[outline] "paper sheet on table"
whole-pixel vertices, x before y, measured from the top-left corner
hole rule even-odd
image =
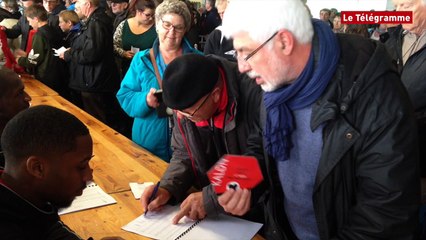
[[[89,182],[84,190],[82,195],[75,198],[71,205],[66,208],[59,209],[58,214],[62,215],[67,213],[79,211],[92,208],[108,205],[117,203],[115,199],[111,196],[104,192],[98,185],[93,182]]]
[[[134,182],[130,182],[129,185],[133,194],[135,198],[136,199],[140,199],[140,198],[144,191],[146,187],[147,187],[154,184],[153,182],[138,183]]]
[[[195,221],[185,218],[176,225],[172,225],[172,218],[176,215],[179,210],[179,206],[171,206],[167,205],[160,212],[149,212],[146,217],[143,214],[128,224],[122,227],[122,229],[131,232],[144,236],[156,239],[184,239],[225,240],[232,239],[247,240],[252,239],[259,229],[261,228],[262,224],[245,220],[235,217],[221,214],[216,218],[207,218],[199,221]]]

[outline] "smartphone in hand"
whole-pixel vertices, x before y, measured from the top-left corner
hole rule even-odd
[[[162,89],[159,89],[154,92],[154,96],[156,97],[158,102],[161,103],[163,102],[162,93],[163,92]]]

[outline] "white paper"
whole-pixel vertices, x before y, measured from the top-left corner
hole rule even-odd
[[[81,196],[76,197],[70,206],[66,208],[59,209],[58,214],[61,215],[72,212],[103,206],[113,204],[117,201],[111,196],[106,193],[97,185],[93,182],[89,182],[84,190]]]
[[[131,232],[144,236],[156,239],[175,239],[184,233],[186,233],[178,239],[190,239],[197,240],[201,239],[206,240],[226,240],[231,239],[248,240],[252,239],[259,229],[261,228],[262,224],[249,221],[227,215],[221,215],[217,218],[207,218],[202,220],[191,228],[191,226],[197,222],[184,218],[176,225],[172,225],[172,220],[179,210],[179,206],[166,206],[159,212],[149,212],[146,217],[143,214],[128,224],[122,227],[122,229]]]
[[[152,182],[138,183],[134,182],[130,182],[129,185],[133,194],[135,198],[136,199],[140,199],[146,187],[153,185],[155,184]]]
[[[54,52],[54,56],[58,56],[66,51],[67,51],[67,47],[66,49],[63,45],[62,47],[58,49],[52,48],[53,49],[55,53]]]
[[[131,52],[133,52],[135,54],[139,52],[140,50],[140,48],[135,47],[131,46]]]

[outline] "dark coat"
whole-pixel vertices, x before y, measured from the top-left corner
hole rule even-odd
[[[320,239],[414,239],[414,233],[418,224],[418,209],[420,201],[420,193],[416,128],[412,107],[405,89],[400,80],[396,69],[389,58],[383,45],[360,37],[342,34],[338,36],[342,51],[340,63],[334,76],[322,96],[313,104],[311,126],[313,130],[321,124],[325,124],[323,135],[323,149],[318,167],[312,198]],[[273,187],[265,198],[267,220],[265,226],[266,239],[295,239],[286,219],[283,202],[283,194],[274,160],[267,157],[268,179]]]
[[[7,240],[18,239],[50,240],[60,239],[67,240],[81,240],[81,238],[66,226],[59,218],[56,208],[49,204],[42,210],[37,208],[1,184],[0,185],[0,225],[1,239]]]
[[[22,35],[20,49],[24,50],[25,52],[28,40],[29,32],[32,28],[29,24],[29,23],[26,19],[25,15],[24,15],[19,18],[19,19],[16,25],[15,25],[10,29],[6,29],[5,32],[8,38],[14,39]],[[58,35],[62,36],[62,32],[59,27],[59,21],[58,16],[53,15],[49,14],[48,17],[48,21],[49,25],[54,27]]]
[[[219,25],[219,27],[212,31],[209,35],[206,41],[204,46],[204,50],[203,50],[205,54],[215,54],[215,55],[223,57],[230,61],[236,62],[236,60],[234,56],[235,51],[233,45],[233,41],[232,39],[228,39],[224,37],[221,30]]]
[[[69,63],[70,69],[70,80],[69,87],[75,90],[85,92],[108,92],[113,93],[117,91],[119,87],[119,73],[114,60],[113,51],[113,32],[111,19],[105,13],[103,9],[97,8],[82,25],[79,32],[72,42],[71,49],[65,52],[64,57],[65,61]]]
[[[403,31],[402,26],[399,26],[389,31],[389,38],[385,43],[390,54],[397,64],[399,73],[401,74],[401,79],[407,90],[416,112],[416,116],[419,129],[420,162],[421,173],[422,177],[426,177],[426,99],[426,44],[417,52],[408,58],[407,62],[403,65],[402,55]]]
[[[262,96],[260,87],[256,85],[254,81],[250,79],[245,75],[240,74],[236,64],[225,60],[226,59],[213,57],[225,72],[228,96],[227,112],[224,122],[223,134],[214,141],[213,134],[215,130],[210,127],[198,127],[192,122],[185,118],[179,120],[174,116],[175,125],[173,129],[172,142],[173,155],[169,165],[161,180],[161,187],[167,189],[178,203],[186,198],[188,189],[192,186],[202,190],[203,193],[204,205],[207,215],[214,216],[224,211],[217,201],[217,196],[209,182],[207,176],[207,172],[219,159],[223,154],[248,154],[256,156],[260,152],[259,156],[263,155],[261,142],[262,138],[259,122],[259,108]],[[222,147],[223,152],[218,153],[216,150]],[[195,172],[192,166],[192,161],[194,161],[195,167]],[[190,151],[186,148],[189,147]]]

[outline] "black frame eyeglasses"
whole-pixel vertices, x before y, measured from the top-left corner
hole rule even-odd
[[[258,47],[250,53],[245,57],[242,59],[246,62],[251,58],[260,50],[270,41],[278,34],[278,31],[275,32],[275,33],[264,42]],[[237,51],[235,51],[234,58],[238,60],[239,58],[238,53],[237,55]]]
[[[193,118],[196,112],[198,112],[207,101],[208,97],[209,99],[213,91],[211,92],[210,92],[207,96],[195,110],[190,114],[183,111],[179,111],[180,113],[186,117],[186,118],[191,119]]]

